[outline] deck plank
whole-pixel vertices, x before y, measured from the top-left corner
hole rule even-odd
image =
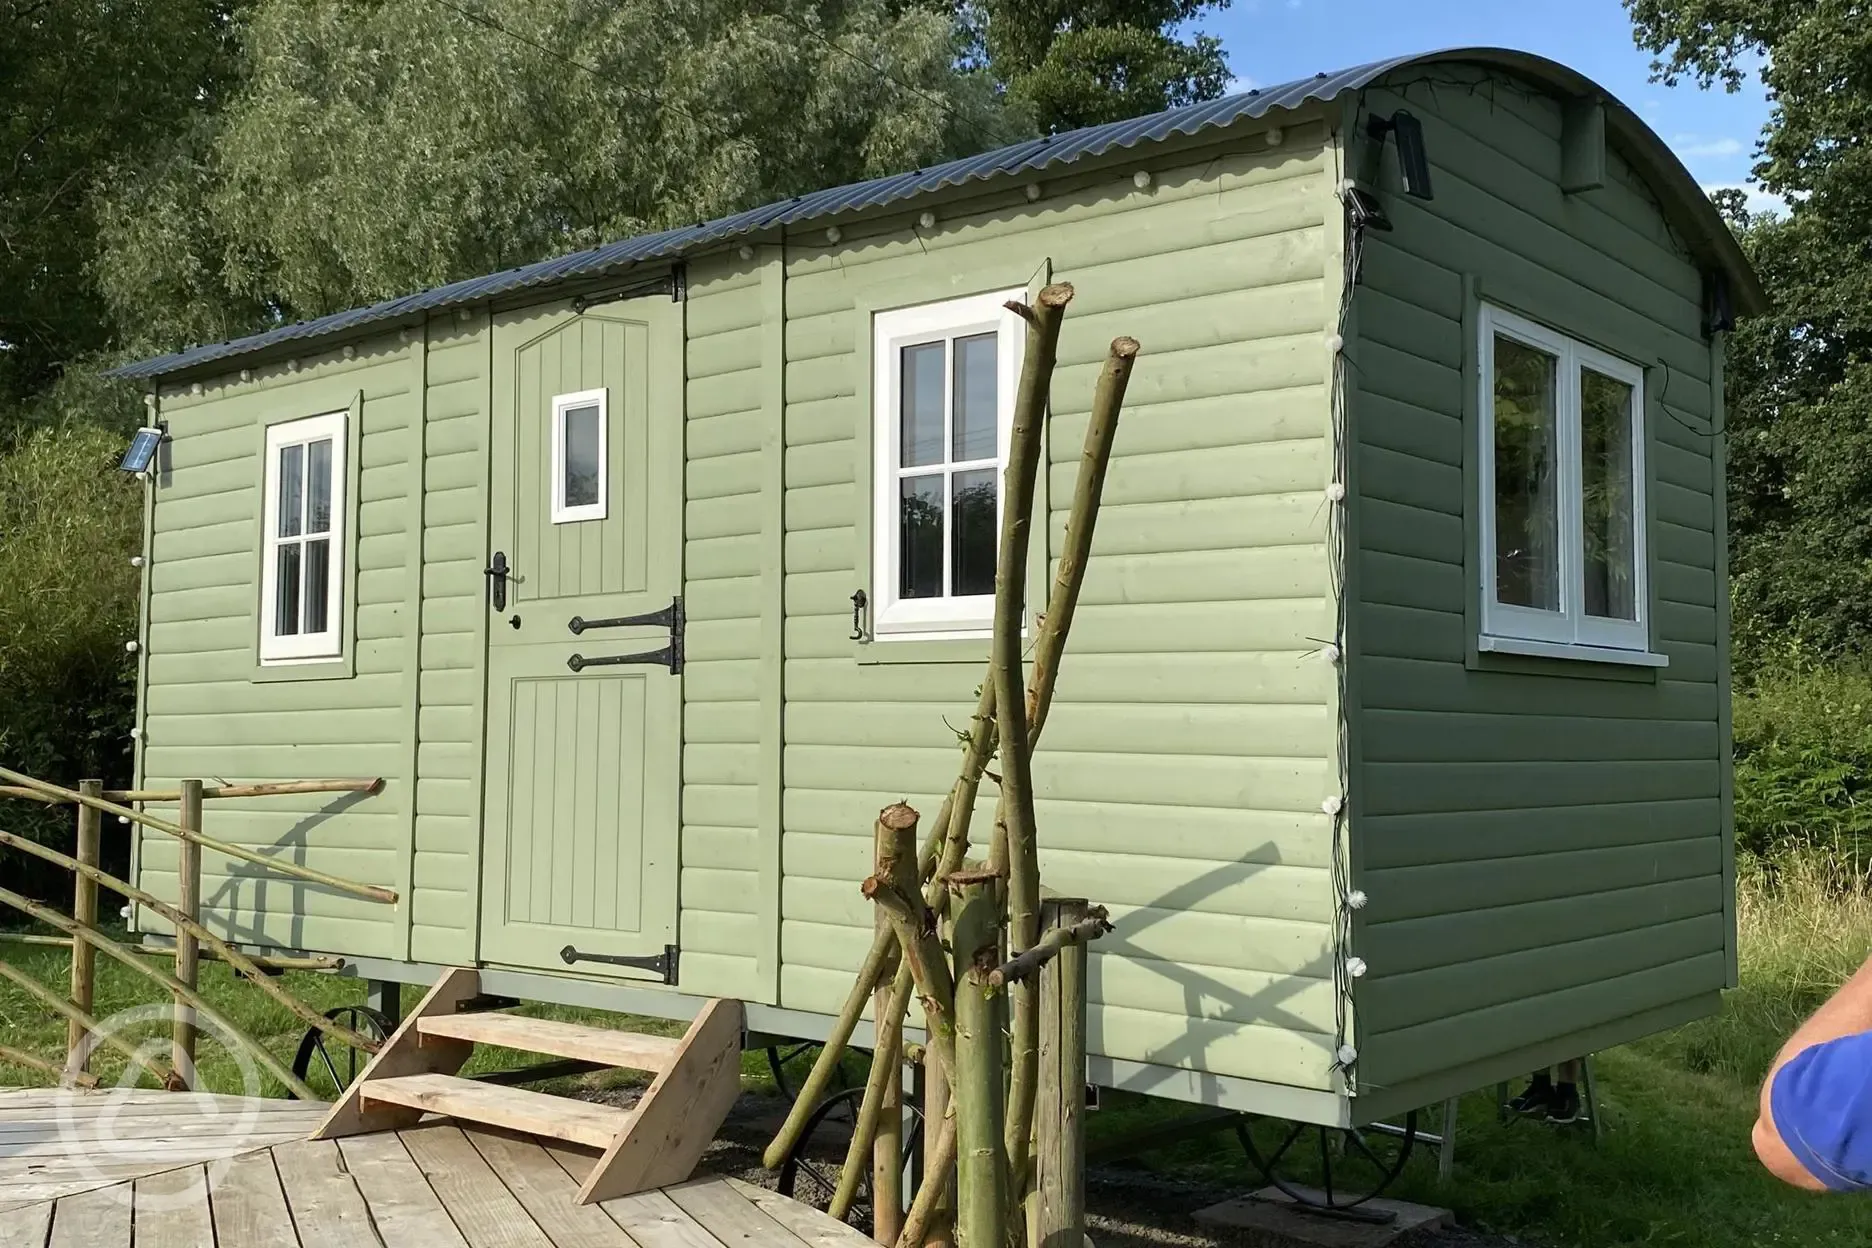
[[[215,1243],[212,1216],[210,1212],[207,1177],[202,1166],[197,1165],[141,1177],[134,1182],[134,1242],[138,1248],[204,1248]]]
[[[44,1248],[50,1231],[54,1203],[47,1201],[21,1207],[0,1203],[0,1248]]]
[[[130,1248],[132,1240],[132,1207],[130,1190],[122,1184],[99,1188],[60,1199],[53,1216],[49,1248]]]
[[[875,1242],[869,1236],[815,1208],[753,1183],[730,1177],[725,1180],[730,1187],[796,1236],[816,1248],[875,1248]]]
[[[637,1248],[633,1240],[604,1211],[592,1205],[577,1205],[578,1184],[533,1138],[481,1129],[469,1129],[463,1133],[558,1248]]]
[[[460,1128],[450,1123],[440,1123],[401,1130],[397,1134],[471,1248],[555,1248],[552,1243],[466,1138]]]
[[[466,1241],[419,1167],[394,1131],[342,1138],[337,1142],[347,1167],[363,1195],[381,1236],[390,1244],[426,1248],[466,1248]]]
[[[729,1248],[807,1248],[806,1243],[717,1176],[691,1180],[663,1189],[668,1197]]]
[[[270,1149],[233,1158],[223,1167],[209,1196],[216,1248],[298,1248],[299,1243]]]
[[[602,1201],[597,1204],[642,1248],[724,1248],[721,1242],[666,1196],[657,1190]],[[582,1184],[599,1159],[589,1151],[556,1142],[542,1141],[542,1147],[569,1175]]]
[[[281,1185],[303,1248],[366,1248],[381,1245],[362,1195],[344,1165],[334,1142],[302,1140],[276,1146],[272,1151]]]

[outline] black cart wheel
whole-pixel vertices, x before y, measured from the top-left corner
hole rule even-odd
[[[1313,1212],[1378,1223],[1389,1222],[1396,1215],[1364,1206],[1384,1192],[1402,1172],[1417,1137],[1418,1113],[1411,1110],[1402,1125],[1373,1124],[1360,1128],[1337,1128],[1265,1118],[1237,1125],[1236,1133],[1250,1162],[1270,1184],[1301,1206]]]
[[[831,1095],[817,1107],[807,1121],[798,1142],[781,1167],[777,1185],[779,1193],[821,1210],[827,1209],[837,1189],[839,1177],[865,1089],[854,1087]],[[870,1235],[873,1225],[871,1172],[867,1165],[857,1198],[845,1221],[859,1231]],[[910,1186],[908,1176],[912,1160],[921,1150],[923,1119],[916,1106],[905,1106],[910,1123],[905,1135],[903,1158],[906,1191]]]
[[[303,1036],[292,1067],[293,1074],[326,1100],[334,1100],[352,1083],[372,1056],[356,1049],[312,1026]],[[394,1028],[389,1019],[379,1011],[363,1005],[345,1005],[326,1010],[323,1016],[380,1043],[386,1041]]]
[[[771,1046],[766,1049],[766,1058],[777,1090],[789,1101],[794,1099],[810,1074],[823,1048],[820,1043],[808,1041]],[[848,1049],[841,1057],[834,1071],[830,1087],[832,1092],[842,1091],[850,1085],[848,1066],[855,1058]]]

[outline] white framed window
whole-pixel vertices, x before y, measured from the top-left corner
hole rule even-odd
[[[605,519],[607,512],[608,490],[608,392],[601,388],[554,396],[552,407],[551,450],[552,491],[550,521],[555,524]]]
[[[1480,487],[1483,649],[1616,657],[1622,652],[1650,657],[1646,561],[1643,372],[1638,366],[1504,310],[1484,305],[1480,318]]]
[[[873,629],[874,636],[973,636],[991,629],[1002,483],[1025,323],[1004,304],[1027,297],[1024,288],[877,313],[874,318]]]
[[[290,663],[337,657],[342,652],[342,635],[347,463],[347,412],[337,412],[269,426],[266,435],[264,491],[260,653],[261,663]]]

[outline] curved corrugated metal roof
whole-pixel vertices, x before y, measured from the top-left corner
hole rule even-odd
[[[1601,99],[1606,103],[1609,135],[1624,145],[1700,258],[1730,272],[1740,310],[1759,310],[1767,299],[1748,261],[1699,186],[1666,145],[1637,115],[1583,75],[1547,58],[1500,48],[1464,48],[1398,57],[1140,117],[1039,138],[931,167],[815,192],[699,224],[631,238],[220,343],[199,346],[115,369],[112,376],[149,380],[302,340],[323,339],[437,310],[479,303],[529,288],[602,275],[648,261],[665,260],[760,231],[874,209],[966,183],[1027,174],[1124,149],[1293,110],[1363,88],[1386,74],[1439,62],[1468,62],[1513,70],[1551,85],[1559,94]]]

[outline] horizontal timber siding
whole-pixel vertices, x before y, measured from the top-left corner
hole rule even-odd
[[[1357,302],[1353,481],[1357,510],[1353,828],[1355,883],[1370,897],[1355,926],[1354,949],[1371,969],[1356,987],[1360,1088],[1365,1091],[1442,1078],[1452,1091],[1508,1075],[1489,1060],[1596,1028],[1602,1037],[1711,999],[1725,977],[1722,768],[1726,765],[1715,530],[1721,486],[1710,448],[1712,362],[1701,328],[1701,279],[1626,163],[1613,152],[1607,186],[1568,196],[1559,191],[1561,104],[1513,82],[1481,83],[1473,90],[1406,85],[1368,92],[1363,107],[1375,115],[1407,107],[1422,120],[1436,198],[1426,202],[1398,194],[1391,155],[1382,189],[1395,232],[1368,234]],[[1650,404],[1647,450],[1652,644],[1670,663],[1657,672],[1473,658],[1478,562],[1464,459],[1476,453],[1468,281],[1483,297],[1645,365]]]
[[[759,836],[761,618],[765,597],[781,593],[776,571],[762,567],[763,388],[778,381],[763,372],[761,271],[755,264],[719,257],[692,268],[687,307],[686,458],[684,558],[687,623],[684,679],[680,987],[689,992],[771,1001],[756,975],[759,950],[773,946],[774,932],[760,926]]]
[[[436,319],[429,323],[423,482],[422,641],[418,664],[419,704],[410,957],[418,961],[446,964],[472,962],[476,954],[485,682],[487,473],[491,359],[486,317]]]
[[[182,778],[243,781],[382,776],[388,783],[380,796],[312,795],[207,802],[204,827],[215,837],[355,881],[398,887],[404,879],[411,778],[407,773],[406,654],[416,622],[416,594],[406,574],[412,460],[420,451],[420,347],[389,334],[290,371],[276,366],[247,381],[225,376],[200,393],[165,395],[161,408],[170,430],[156,478],[149,571],[147,682],[141,709],[140,785],[169,788]],[[264,425],[349,408],[353,412],[349,563],[356,559],[345,611],[350,675],[338,679],[256,680]],[[398,908],[344,896],[205,851],[201,902],[210,928],[244,942],[356,955],[403,956],[403,917]],[[176,896],[177,842],[152,832],[141,837],[136,869],[141,886],[169,900]],[[166,932],[167,926],[147,913],[138,916],[143,930]],[[174,819],[172,806],[151,809]]]
[[[1332,675],[1314,641],[1332,628],[1322,489],[1330,478],[1326,333],[1333,168],[1323,124],[1152,159],[1153,186],[1135,189],[1131,167],[1065,175],[1034,205],[1014,194],[954,207],[934,229],[896,220],[825,250],[820,233],[790,244],[786,284],[784,733],[780,1004],[834,1014],[870,938],[873,916],[857,885],[870,872],[872,824],[879,807],[901,797],[932,819],[960,761],[954,733],[969,722],[988,648],[966,661],[893,661],[886,642],[854,647],[852,601],[870,557],[857,523],[871,484],[861,431],[871,422],[867,310],[1029,285],[1038,272],[1076,285],[1061,341],[1048,440],[1046,549],[1058,554],[1095,380],[1111,337],[1126,332],[1142,340],[1071,642],[1034,772],[1045,881],[1051,889],[1108,905],[1118,929],[1095,947],[1090,984],[1092,1049],[1107,1056],[1322,1089],[1332,1087],[1330,830],[1319,804],[1334,789]],[[758,442],[714,411],[755,402],[736,375],[705,381],[691,375],[690,587],[701,586],[697,554],[708,553],[714,609],[753,617],[752,476],[729,469]],[[688,819],[717,828],[750,826],[754,749],[732,734],[717,753],[692,736],[687,759],[708,765],[711,785],[686,776]],[[688,675],[691,721],[728,735],[747,722],[758,666],[751,659]],[[734,499],[703,500],[695,467],[705,429],[717,481],[737,483]],[[729,350],[746,321],[708,313],[727,357],[752,361],[752,348]],[[975,813],[974,839],[984,846],[993,821],[991,793]]]

